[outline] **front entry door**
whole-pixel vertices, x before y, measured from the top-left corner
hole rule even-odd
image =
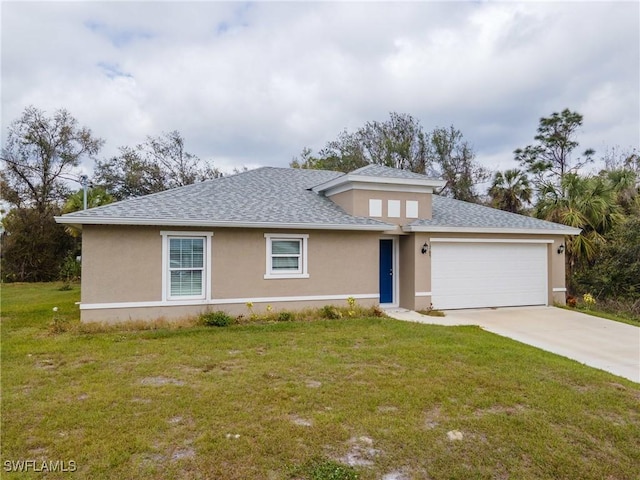
[[[384,304],[393,303],[393,239],[381,239],[380,241],[379,274],[380,304]]]

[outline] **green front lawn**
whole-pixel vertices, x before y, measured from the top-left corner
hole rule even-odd
[[[433,479],[535,478],[540,479],[628,479],[640,477],[640,385],[472,327],[442,327],[405,323],[384,318],[365,318],[260,324],[225,327],[198,327],[98,333],[49,333],[55,305],[59,315],[77,320],[78,288],[66,293],[53,284],[34,285],[2,285],[2,478],[42,478],[42,473],[7,473],[7,462],[22,460],[75,462],[77,473],[51,473],[45,478],[153,478],[233,479],[346,478],[350,470],[340,466],[351,463],[360,478]]]

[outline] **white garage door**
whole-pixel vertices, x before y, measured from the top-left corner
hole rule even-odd
[[[547,289],[547,243],[440,243],[432,242],[432,306],[437,309],[452,309],[533,305],[546,305],[548,296]]]

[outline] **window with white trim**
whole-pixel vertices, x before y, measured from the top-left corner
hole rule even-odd
[[[204,238],[169,238],[169,297],[199,296],[204,296]]]
[[[308,235],[296,234],[265,234],[266,244],[266,268],[265,279],[286,278],[308,278],[307,263],[307,243]]]
[[[211,271],[210,262],[211,240],[212,233],[186,232],[164,232],[160,232],[163,237],[163,300],[203,300],[209,298],[208,289],[210,285]]]

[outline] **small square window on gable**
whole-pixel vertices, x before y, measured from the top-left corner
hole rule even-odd
[[[266,244],[266,271],[264,279],[299,278],[308,278],[307,261],[307,243],[308,235],[304,234],[265,234]]]
[[[369,199],[369,216],[372,217],[382,217],[382,200],[380,199]]]
[[[401,202],[398,200],[388,200],[388,217],[391,218],[399,218],[400,216],[400,210]]]
[[[407,200],[406,203],[406,218],[419,218],[419,214],[418,207],[419,204],[418,201],[411,200]]]

